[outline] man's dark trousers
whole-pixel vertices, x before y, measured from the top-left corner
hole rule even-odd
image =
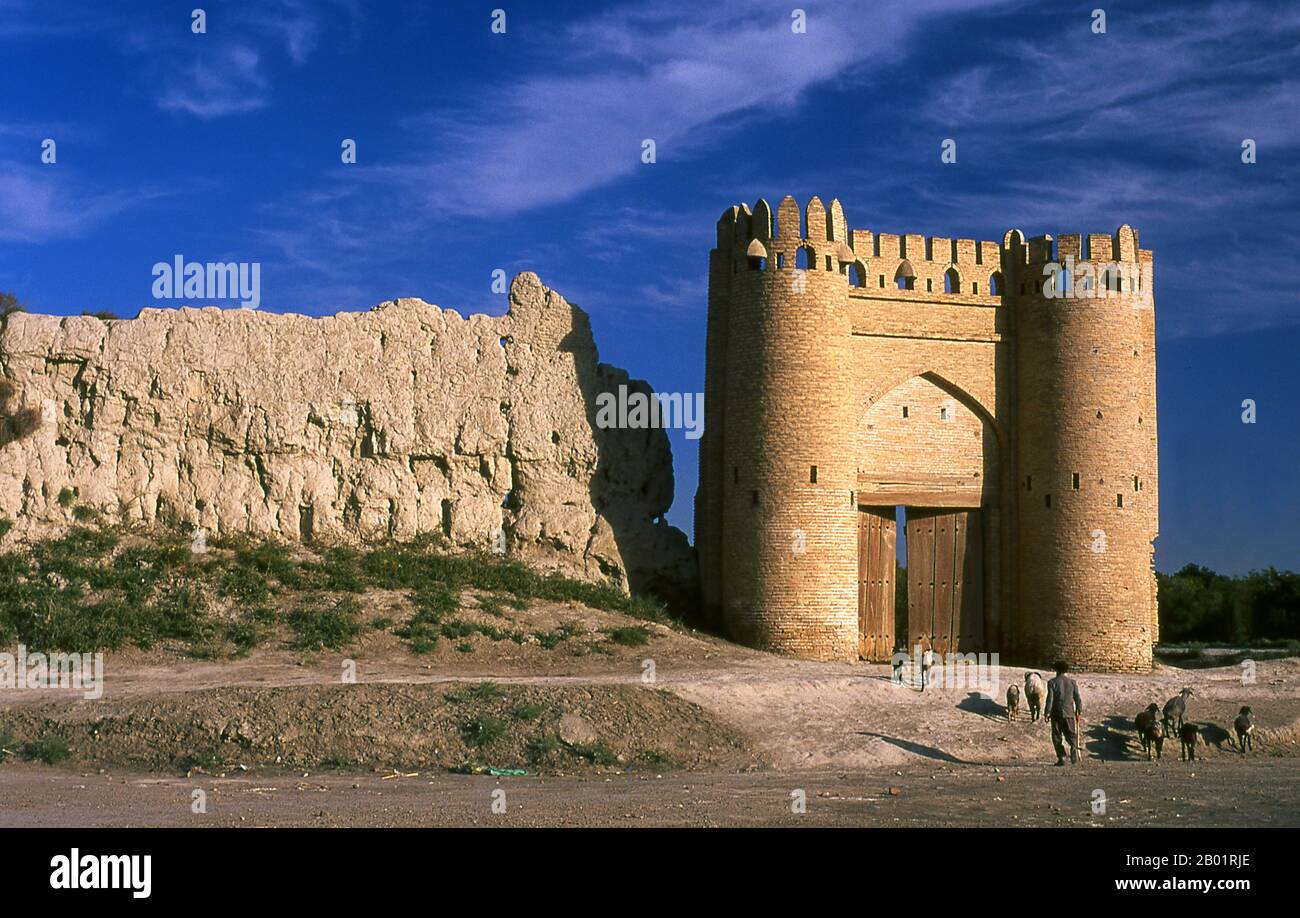
[[[1051,729],[1052,741],[1059,761],[1064,760],[1068,752],[1072,761],[1077,761],[1077,744],[1076,725],[1072,717],[1067,717],[1060,714],[1053,714],[1051,718]]]

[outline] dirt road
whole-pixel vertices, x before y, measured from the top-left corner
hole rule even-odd
[[[0,770],[0,824],[8,827],[67,826],[808,826],[1300,826],[1295,759],[1245,761],[1221,759],[1210,765],[1163,762],[1159,766],[1089,763],[1070,770],[1041,765],[1001,767],[936,765],[895,773],[888,770],[683,774],[677,773],[551,778],[502,778],[440,774],[384,779],[378,775],[289,775],[228,778],[79,774],[21,762]],[[206,812],[194,813],[194,790],[204,791]],[[1098,790],[1105,795],[1105,813],[1093,813]],[[794,812],[800,791],[806,803],[805,813]],[[493,813],[493,802],[504,799],[506,813]]]
[[[369,686],[482,682],[546,693],[561,708],[569,691],[612,685],[631,693],[652,685],[698,707],[700,743],[711,743],[709,718],[745,742],[744,765],[702,764],[688,773],[630,758],[566,776],[484,777],[448,774],[419,759],[398,778],[335,763],[327,728],[347,737],[353,728],[342,714],[358,706],[357,721],[379,730],[394,710],[403,730],[441,717],[436,706],[412,711],[365,692],[339,699],[345,655],[297,656],[276,651],[229,663],[127,656],[109,660],[104,698],[97,702],[53,690],[7,692],[0,699],[0,725],[53,726],[75,738],[73,759],[54,767],[14,760],[0,764],[0,825],[1213,825],[1300,825],[1300,659],[1262,661],[1247,682],[1238,667],[1190,670],[1162,666],[1147,675],[1078,674],[1085,705],[1085,764],[1055,770],[1046,723],[1007,722],[1000,694],[1025,671],[1003,667],[993,699],[966,688],[932,688],[923,693],[891,682],[888,666],[802,662],[739,648],[713,637],[659,630],[645,646],[580,657],[552,655],[539,673],[536,661],[482,655],[429,662],[408,654],[365,655],[356,661],[356,681]],[[261,763],[245,773],[226,765],[186,778],[175,768],[143,774],[137,757],[77,757],[75,743],[95,740],[96,723],[110,715],[119,740],[136,723],[156,737],[202,724],[234,723],[235,734],[256,736],[283,729],[277,718],[290,696],[301,709],[289,725],[315,759],[286,755],[284,762],[312,763],[290,772]],[[1202,729],[1198,762],[1180,763],[1177,743],[1168,743],[1164,762],[1146,763],[1132,735],[1132,717],[1150,702],[1161,702],[1186,685],[1196,689],[1187,713]],[[631,705],[616,696],[585,712],[604,742],[626,739]],[[1226,730],[1241,703],[1253,706],[1261,743],[1244,757],[1233,748]],[[191,793],[205,791],[207,814],[191,813]],[[492,790],[505,790],[507,813],[492,813]],[[1105,793],[1105,813],[1091,811],[1097,791]],[[802,789],[807,812],[791,811]]]

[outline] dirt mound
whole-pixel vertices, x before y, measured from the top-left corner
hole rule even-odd
[[[490,766],[556,773],[647,767],[671,769],[738,768],[750,760],[738,735],[698,706],[662,690],[628,685],[553,686],[447,683],[435,685],[369,684],[264,688],[232,687],[169,695],[30,705],[0,713],[0,731],[10,733],[17,744],[64,743],[74,763],[155,771],[198,770],[216,774],[236,768],[454,769]]]

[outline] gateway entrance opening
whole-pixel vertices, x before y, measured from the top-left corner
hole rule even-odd
[[[910,652],[916,645],[943,655],[952,652],[974,652],[985,649],[984,618],[985,596],[983,519],[980,509],[864,506],[859,508],[859,610],[860,656],[867,660],[888,662],[897,644]],[[905,635],[896,635],[895,611],[896,597],[896,562],[905,565],[907,602]],[[898,537],[898,521],[905,520],[902,545]]]

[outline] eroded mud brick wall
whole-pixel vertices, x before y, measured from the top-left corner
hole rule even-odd
[[[1157,623],[1151,546],[1157,535],[1154,330],[1149,251],[1137,249],[1137,233],[1125,225],[1113,236],[1061,237],[1059,248],[1046,236],[1027,244],[1015,230],[999,242],[849,230],[841,206],[812,199],[803,212],[788,196],[774,216],[766,202],[729,208],[719,221],[717,247],[711,254],[706,380],[707,426],[701,445],[696,530],[706,608],[736,639],[804,657],[855,659],[858,627],[856,515],[860,506],[979,507],[983,532],[984,650],[1000,652],[1004,661],[1044,665],[1059,657],[1083,669],[1149,670]],[[1042,294],[1043,264],[1069,256],[1098,275],[1113,261],[1146,272],[1147,287],[1048,301]]]
[[[386,302],[369,311],[318,318],[229,309],[145,309],[132,321],[11,314],[0,335],[0,516],[15,523],[9,540],[55,533],[71,523],[72,504],[93,507],[110,519],[180,522],[216,533],[246,532],[292,539],[375,539],[435,532],[462,546],[486,548],[503,542],[508,552],[574,575],[639,588],[690,582],[695,563],[684,534],[662,521],[674,495],[669,441],[661,429],[601,430],[594,425],[597,394],[626,385],[649,392],[621,370],[599,363],[587,316],[527,273],[514,278],[506,316],[463,316],[413,298]]]

